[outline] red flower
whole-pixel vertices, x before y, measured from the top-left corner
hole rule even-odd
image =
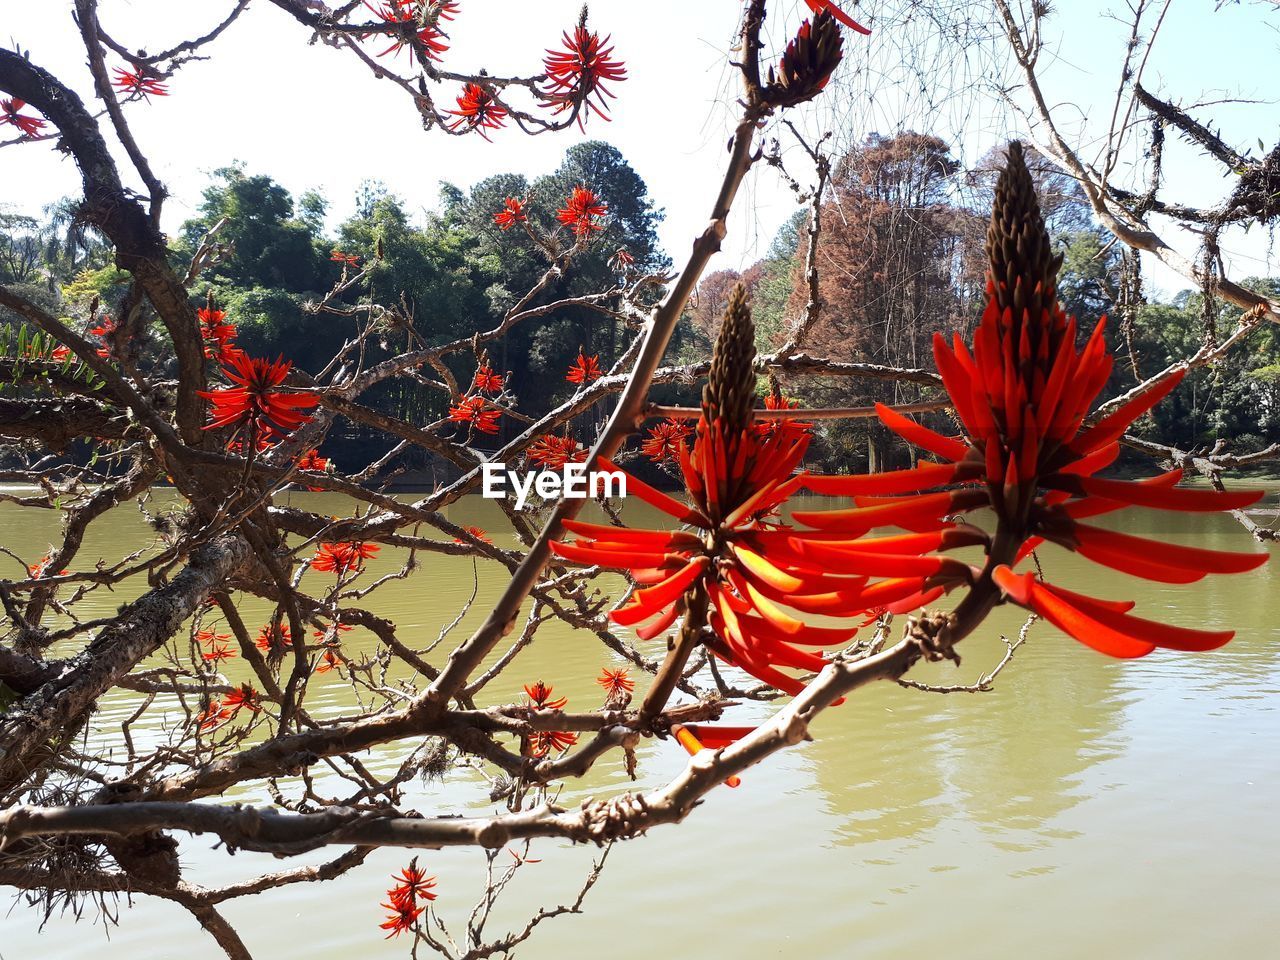
[[[786,418],[774,419],[770,418],[757,424],[757,430],[764,434],[771,434],[779,431],[795,433],[811,434],[813,423]],[[765,406],[767,410],[796,409],[800,407],[800,402],[771,394],[765,396]]]
[[[319,456],[318,450],[312,449],[297,458],[295,463],[299,471],[313,471],[323,473],[331,472],[333,464],[330,459]],[[321,487],[308,486],[308,490],[315,492],[325,490]]]
[[[584,461],[588,451],[579,445],[577,441],[567,436],[561,437],[553,434],[542,437],[530,446],[528,452],[528,460],[553,470],[558,469],[567,463]]]
[[[338,542],[336,543],[321,543],[315,556],[312,561],[312,569],[322,572],[333,572],[340,576],[359,571],[363,569],[364,560],[374,557],[380,550],[380,545],[361,542]]]
[[[603,668],[602,673],[595,681],[604,688],[607,697],[612,697],[622,692],[630,692],[634,690],[634,681],[629,678],[627,669],[612,670],[608,668]]]
[[[379,928],[390,931],[384,939],[398,937],[400,933],[410,930],[425,908],[421,907],[415,907],[412,900],[399,900],[393,899],[380,905],[389,912],[388,918],[381,924]]]
[[[66,361],[71,355],[70,347],[64,345],[60,345],[55,347],[50,356],[51,360],[61,363]]]
[[[500,394],[504,387],[505,375],[496,374],[488,364],[479,366],[474,376],[473,383],[474,388],[484,392]]]
[[[232,648],[225,642],[214,642],[209,650],[202,653],[202,659],[206,662],[216,664],[235,658],[237,654],[236,650]]]
[[[210,730],[220,725],[230,719],[232,715],[232,711],[223,707],[222,703],[215,698],[210,700],[203,710],[196,716],[196,721],[202,731]]]
[[[227,694],[221,700],[213,699],[197,719],[202,730],[209,730],[233,719],[242,710],[247,710],[253,713],[259,712],[261,708],[260,696],[250,684],[244,683]]]
[[[224,697],[223,704],[235,713],[242,709],[246,709],[252,712],[258,712],[261,708],[260,697],[256,690],[249,683],[244,683]]]
[[[412,901],[416,900],[433,901],[438,896],[430,891],[436,886],[434,876],[427,877],[424,871],[417,866],[417,859],[415,858],[398,874],[391,877],[397,884],[388,891],[388,897],[394,901],[405,900]]]
[[[149,96],[167,96],[168,92],[166,86],[152,75],[144,65],[133,72],[118,68],[113,68],[115,78],[112,82],[115,87],[131,99],[141,98],[149,101]]]
[[[89,329],[89,334],[102,340],[104,345],[95,351],[101,359],[112,359],[114,348],[114,344],[108,341],[112,338],[118,333],[119,327],[109,314],[102,314],[99,319],[98,326]]]
[[[804,0],[810,9],[815,13],[827,12],[843,25],[865,35],[870,35],[871,31],[855,21],[842,11],[830,0]]]
[[[492,544],[493,542],[489,536],[483,529],[476,526],[468,526],[463,528],[465,532],[475,539],[485,543]],[[468,543],[461,538],[455,538],[453,543],[464,544]]]
[[[553,752],[560,753],[577,743],[579,737],[575,732],[561,731],[534,731],[529,738],[529,753],[534,757],[544,757]]]
[[[378,8],[364,0],[364,5],[386,24],[422,24],[422,0],[385,0]],[[449,47],[442,41],[443,35],[434,25],[426,24],[411,32],[422,55],[429,59],[438,60]],[[388,47],[376,55],[380,57],[392,53],[398,53],[407,47],[412,49],[413,41],[403,34]],[[451,20],[459,5],[451,2],[442,8],[441,17]]]
[[[544,757],[553,751],[558,753],[577,743],[577,733],[558,731],[535,731],[529,735],[528,744],[529,754],[534,757]],[[567,697],[552,699],[553,687],[540,680],[532,685],[525,685],[524,690],[530,701],[529,706],[536,710],[561,710],[567,705]]]
[[[616,272],[623,273],[636,263],[633,255],[624,248],[618,248],[608,262],[608,266]]]
[[[533,684],[524,686],[524,690],[530,701],[530,706],[536,709],[560,710],[567,704],[567,698],[563,697],[556,699],[550,699],[554,688],[540,680]]]
[[[317,449],[311,449],[297,459],[296,464],[299,470],[309,470],[319,472],[325,472],[329,471],[332,465],[330,459],[319,456]]]
[[[217,644],[224,643],[230,639],[230,634],[219,634],[212,630],[198,630],[195,635],[195,639],[200,645]]]
[[[25,101],[17,98],[10,99],[0,99],[0,125],[11,124],[19,129],[24,136],[33,137],[37,135],[41,129],[48,124],[45,120],[19,113],[26,105]]]
[[[473,424],[477,430],[486,433],[498,433],[499,421],[502,412],[500,408],[487,406],[486,400],[481,396],[464,397],[451,406],[447,418],[452,421]]]
[[[197,315],[204,344],[204,353],[206,358],[215,359],[225,364],[231,361],[236,350],[233,344],[237,334],[235,326],[225,323],[225,312],[211,307],[197,309]]]
[[[488,90],[476,83],[467,83],[457,99],[458,109],[449,113],[459,118],[449,124],[450,129],[457,129],[463,126],[477,131],[484,139],[488,140],[486,129],[501,129],[504,125],[504,119],[507,115],[507,110],[502,107]]]
[[[313,671],[317,675],[326,673],[339,667],[345,662],[339,653],[333,649],[326,649]]]
[[[519,222],[527,222],[527,217],[524,211],[525,200],[507,197],[504,202],[504,209],[494,215],[494,221],[502,230],[506,231]]]
[[[48,567],[52,559],[51,553],[47,553],[34,564],[28,566],[28,572],[30,577],[34,579],[40,579],[48,575]],[[69,572],[64,569],[58,575],[60,576],[65,575]]]
[[[856,571],[836,575],[800,555],[803,543],[824,538],[784,526],[774,513],[800,486],[805,475],[793,476],[808,446],[808,434],[780,432],[762,436],[754,427],[754,331],[741,286],[734,291],[717,341],[693,450],[677,445],[677,456],[692,504],[686,505],[628,474],[627,492],[696,530],[639,530],[566,520],[563,525],[579,538],[573,543],[552,543],[553,552],[573,562],[629,571],[640,586],[628,603],[610,614],[615,623],[637,627],[637,636],[647,640],[661,635],[682,615],[692,618],[693,635],[704,641],[717,656],[785,692],[798,693],[805,683],[779,668],[819,671],[827,662],[808,648],[847,643],[857,627],[810,626],[782,607],[809,614],[846,618],[859,617],[867,605],[861,595],[867,578]],[[715,635],[705,639],[699,628],[705,620]],[[602,458],[599,470],[619,469]]]
[[[988,304],[970,350],[959,338],[934,337],[937,366],[965,431],[961,437],[946,437],[881,405],[880,421],[903,437],[946,461],[870,477],[808,478],[804,485],[820,493],[854,496],[856,507],[846,510],[795,513],[796,520],[835,535],[857,536],[873,527],[892,523],[916,532],[898,540],[914,542],[922,551],[947,549],[949,536],[984,545],[987,560],[980,570],[966,565],[896,571],[910,595],[901,604],[921,605],[958,586],[971,587],[964,607],[976,613],[956,629],[961,637],[994,605],[1006,600],[1032,610],[1083,643],[1116,657],[1140,657],[1158,646],[1181,650],[1208,650],[1228,642],[1233,632],[1188,630],[1129,616],[1132,603],[1092,599],[1011,570],[1044,540],[1050,540],[1103,565],[1153,581],[1183,584],[1213,573],[1243,572],[1266,562],[1267,553],[1231,553],[1181,546],[1107,530],[1080,521],[1132,505],[1176,510],[1213,512],[1243,508],[1261,497],[1261,491],[1225,492],[1176,488],[1181,469],[1134,483],[1093,476],[1116,459],[1124,430],[1178,385],[1181,371],[1086,426],[1086,416],[1109,377],[1113,363],[1098,323],[1083,349],[1076,349],[1076,319],[1067,317],[1055,295],[1060,256],[1054,257],[1019,143],[1014,142],[999,182],[989,235]],[[832,541],[803,549],[806,559],[840,570],[861,549],[854,540]],[[993,535],[945,519],[981,508],[993,509],[997,523]],[[947,484],[954,485],[936,493],[918,492]]]
[[[576,236],[584,239],[593,232],[603,229],[603,225],[596,219],[607,215],[607,205],[598,199],[593,191],[584,186],[580,185],[575,187],[565,202],[565,207],[557,211],[557,217],[560,222],[572,227]]]
[[[641,446],[642,453],[655,462],[675,462],[685,449],[687,437],[691,434],[691,428],[681,420],[669,419],[650,428],[649,435],[643,442]]]
[[[285,381],[292,363],[279,358],[273,363],[264,359],[253,358],[240,351],[235,351],[224,366],[221,373],[237,387],[198,392],[200,396],[212,401],[211,421],[204,429],[227,427],[238,429],[246,427],[256,436],[287,433],[312,419],[298,411],[316,406],[319,401],[315,395],[280,391],[276,389]]]
[[[256,647],[271,654],[278,654],[287,649],[292,649],[292,644],[290,628],[286,623],[263,625],[254,641]]]
[[[419,868],[416,857],[398,874],[391,877],[396,884],[387,891],[388,902],[381,904],[390,914],[387,920],[380,925],[381,929],[389,930],[388,939],[410,929],[426,907],[417,907],[418,900],[427,903],[436,899],[437,895],[431,891],[435,886],[435,876],[429,877]]]
[[[580,111],[584,105],[587,109],[578,114],[579,125],[582,126],[587,112],[593,112],[608,121],[608,109],[604,97],[615,97],[603,83],[624,81],[627,77],[623,62],[612,58],[613,49],[607,37],[602,41],[597,34],[588,30],[584,23],[575,28],[572,36],[567,32],[563,35],[564,49],[559,51],[548,50],[544,63],[548,85],[543,94],[546,101],[557,114],[566,110]],[[595,102],[589,98],[595,93]]]
[[[566,381],[577,384],[585,384],[599,379],[602,375],[602,371],[599,365],[599,355],[586,356],[580,348],[580,352],[575,362],[570,368],[565,377]]]

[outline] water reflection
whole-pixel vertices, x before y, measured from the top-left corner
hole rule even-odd
[[[847,956],[854,945],[860,958],[1007,956],[1021,950],[1054,956],[1266,956],[1274,949],[1269,934],[1280,845],[1272,820],[1280,792],[1280,652],[1275,566],[1182,588],[1147,584],[1056,550],[1043,555],[1048,575],[1082,593],[1138,599],[1140,615],[1203,627],[1234,626],[1240,633],[1227,648],[1200,656],[1158,652],[1138,662],[1109,661],[1040,623],[992,694],[937,696],[880,684],[866,689],[815,725],[815,740],[746,773],[740,790],[718,790],[682,825],[618,847],[583,916],[557,920],[520,952],[525,958],[693,956]],[[380,941],[378,900],[403,854],[383,851],[339,883],[233,904],[228,910],[259,957],[404,957],[406,946]],[[169,906],[139,899],[109,942],[87,927],[56,919],[40,936],[28,910],[0,911],[0,953],[6,957],[214,958],[219,955],[183,914]],[[553,623],[483,695],[487,703],[515,699],[521,683],[543,678],[584,708],[601,701],[593,678],[613,656],[593,639]],[[425,555],[415,576],[381,590],[375,605],[415,647],[432,642],[473,588],[474,565],[466,558]],[[542,842],[495,923],[498,930],[573,894],[594,851]],[[1107,521],[1130,532],[1223,549],[1249,549],[1250,543],[1230,519],[1133,511]],[[441,908],[451,922],[462,922],[480,889],[483,860],[474,850],[423,854],[441,881]],[[183,857],[193,881],[214,885],[282,867],[269,856],[215,852],[207,838],[183,838]],[[997,634],[1015,635],[1022,619],[1009,610],[963,645],[964,665],[920,667],[917,680],[969,682],[1004,654]],[[409,801],[432,814],[489,810],[486,781],[469,772],[443,783],[416,784]],[[92,529],[82,557],[117,558],[154,538],[142,516],[126,507]],[[0,542],[38,557],[57,532],[57,516],[0,505]],[[652,741],[641,748],[639,789],[662,783],[686,763],[682,750]],[[472,498],[448,508],[451,521],[486,528],[502,546],[515,544],[496,505]],[[619,761],[609,760],[561,794],[566,805],[629,786]],[[352,711],[354,694],[338,675],[327,674],[312,685],[310,708],[323,717]],[[478,600],[445,644],[474,629],[506,578],[492,563],[479,565]],[[99,736],[115,738],[131,697],[113,697],[94,720]],[[342,497],[299,492],[295,503],[331,515],[350,509]],[[376,770],[389,770],[403,759],[401,747],[384,747],[364,758]],[[110,613],[130,594],[102,590],[93,595],[94,614]],[[374,638],[358,629],[342,641],[351,657],[373,651]],[[261,601],[245,601],[244,617],[254,631],[271,612]],[[372,572],[395,570],[399,552],[385,547]],[[767,709],[749,704],[735,720],[764,716]],[[134,736],[162,737],[158,726]]]

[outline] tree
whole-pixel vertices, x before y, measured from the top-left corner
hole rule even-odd
[[[226,222],[218,234],[218,239],[234,248],[236,255],[224,261],[214,275],[240,287],[274,288],[297,294],[317,292],[324,287],[322,263],[327,257],[319,239],[316,197],[309,198],[307,211],[302,218],[295,217],[295,204],[287,190],[264,175],[246,175],[241,165],[213,171],[214,182],[205,190],[198,217],[185,223],[182,230],[183,252],[194,253],[204,235],[221,222]]]
[[[743,4],[732,65],[742,85],[721,177],[682,269],[670,278],[654,243],[655,206],[615,149],[594,142],[574,149],[551,178],[490,180],[467,196],[446,186],[443,213],[415,226],[390,190],[369,183],[335,250],[321,235],[322,203],[235,168],[220,171],[197,218],[172,247],[159,228],[167,195],[128,120],[249,9],[238,3],[223,23],[161,54],[130,53],[103,29],[96,0],[74,0],[99,114],[75,87],[16,52],[0,50],[0,118],[21,150],[55,139],[82,174],[77,216],[109,242],[115,272],[81,271],[68,317],[21,285],[0,282],[0,305],[21,319],[0,357],[6,476],[31,488],[5,508],[58,512],[63,528],[45,555],[15,543],[0,590],[0,879],[44,907],[149,895],[181,905],[232,960],[252,955],[223,910],[229,900],[350,873],[379,848],[483,847],[490,867],[511,842],[539,838],[607,845],[686,818],[711,791],[806,736],[812,719],[872,681],[898,681],[919,661],[949,659],[997,606],[1014,605],[1111,656],[1212,649],[1231,635],[1145,620],[1016,567],[1043,539],[1164,583],[1253,569],[1264,556],[1119,538],[1081,520],[1132,505],[1213,512],[1249,506],[1254,492],[1182,489],[1168,473],[1138,484],[1097,477],[1135,421],[1182,380],[1186,365],[1165,369],[1089,414],[1113,362],[1100,340],[1077,352],[1055,296],[1058,267],[1019,144],[1010,145],[990,218],[989,297],[974,335],[928,344],[954,310],[961,217],[947,185],[958,167],[942,139],[915,133],[870,140],[839,164],[829,236],[811,222],[824,267],[815,280],[833,309],[809,327],[834,356],[762,354],[743,284],[728,294],[710,355],[668,362],[690,299],[721,243],[745,178],[788,113],[823,93],[859,27],[841,12],[820,11],[771,52],[765,41],[766,0]],[[468,14],[447,2],[324,5],[271,0],[281,12],[372,71],[437,135],[484,136],[506,123],[539,134],[596,121],[626,70],[584,13],[534,77],[444,69],[445,19]],[[957,417],[946,436],[882,403],[878,427],[934,458],[893,472],[831,477],[803,470],[814,420],[855,417],[848,409],[794,410],[780,379],[797,376],[870,382],[847,393],[931,389]],[[496,899],[528,861],[519,853],[453,938],[430,904],[441,893],[424,860],[408,856],[384,900],[388,935],[469,960],[511,952],[548,918],[577,911],[603,867],[597,860],[574,901],[540,910],[506,936],[484,932]],[[496,463],[526,475],[572,463],[626,483],[647,514],[599,492],[603,524],[578,520],[585,499],[564,493],[528,510],[500,500],[506,538],[451,521],[444,510],[482,485]],[[513,700],[518,654],[554,623],[608,656],[597,709],[570,708],[553,684],[522,677],[525,697]],[[610,761],[633,778],[640,740],[658,737],[692,754],[690,765],[661,787],[557,806],[560,785]],[[267,869],[250,883],[214,888],[192,882],[181,844],[212,833],[223,849],[289,857],[337,845],[346,849],[317,868]],[[470,632],[419,644],[377,608],[388,586],[417,578],[431,604],[457,600],[456,628],[476,604]],[[479,818],[407,799],[406,783],[476,766],[489,778],[493,808]],[[501,572],[497,596],[443,598],[425,560],[461,555]],[[139,508],[155,538],[96,558],[85,533],[109,511]],[[615,467],[617,460],[675,464],[686,489],[679,501]],[[423,494],[392,496],[386,486],[424,454],[450,466]],[[323,445],[344,430],[382,443],[367,467],[332,462]],[[713,723],[745,699],[765,710],[783,694],[795,698],[750,728]],[[1224,359],[1264,314],[1255,308],[1230,338],[1192,355],[1198,367]],[[130,704],[98,739],[83,737],[97,708],[113,696]],[[799,490],[857,499],[853,507],[790,511]],[[652,387],[702,386],[695,409],[656,404]],[[335,717],[322,696],[328,682],[349,683],[359,706]],[[145,743],[129,730],[145,713],[165,734]],[[348,628],[375,638],[367,658],[343,643]],[[529,354],[527,383],[499,361]],[[910,612],[900,640],[889,638],[894,616]],[[956,519],[982,509],[992,530]],[[263,352],[275,335],[295,360]],[[871,530],[889,523],[905,531],[886,540]]]
[[[806,339],[816,350],[837,360],[916,368],[926,364],[933,332],[955,328],[966,311],[959,294],[963,267],[961,239],[968,214],[955,200],[952,180],[961,171],[947,144],[935,137],[905,132],[892,137],[874,135],[836,164],[831,197],[824,206],[826,226],[815,252],[822,279],[818,289],[825,308]],[[866,462],[872,470],[892,465],[892,439],[883,429],[852,424],[829,436],[839,465]],[[919,399],[918,394],[895,383],[868,381],[851,395],[841,388],[841,402],[848,405]],[[789,310],[800,313],[808,291],[798,267]],[[803,394],[819,402],[834,397],[828,384],[817,383]],[[865,444],[865,461],[857,447]]]

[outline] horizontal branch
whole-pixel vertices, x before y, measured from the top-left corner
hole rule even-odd
[[[752,411],[756,420],[785,420],[869,419],[877,417],[877,406],[860,406],[854,407],[763,409]],[[646,411],[646,416],[653,418],[696,419],[702,415],[702,408],[652,405]],[[885,405],[899,414],[934,412],[949,409],[952,405],[948,400],[897,405]]]
[[[589,799],[574,811],[548,804],[526,811],[485,818],[423,818],[338,808],[315,814],[283,814],[274,809],[160,801],[56,807],[17,806],[0,814],[0,849],[25,837],[64,835],[133,835],[162,829],[215,834],[232,847],[289,855],[303,853],[326,845],[385,846],[428,848],[471,845],[493,848],[536,837],[550,837],[601,844],[640,835],[655,826],[682,821],[704,796],[732,775],[741,772],[782,749],[806,739],[811,719],[838,699],[874,681],[900,678],[924,653],[919,641],[911,635],[885,651],[862,659],[833,661],[789,705],[725,750],[705,750],[693,757],[685,769],[665,786],[641,795],[624,794],[601,801]]]

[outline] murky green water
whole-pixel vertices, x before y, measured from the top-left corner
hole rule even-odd
[[[992,694],[939,696],[878,684],[820,718],[815,740],[748,772],[740,790],[718,790],[686,823],[616,847],[582,914],[549,920],[517,954],[527,958],[776,957],[1137,957],[1276,956],[1274,914],[1280,892],[1280,640],[1277,566],[1182,587],[1147,584],[1056,551],[1044,555],[1049,577],[1083,593],[1138,600],[1141,616],[1240,631],[1230,646],[1206,655],[1156,653],[1140,661],[1111,661],[1039,624]],[[304,885],[228,904],[226,911],[258,958],[407,957],[408,944],[381,941],[379,900],[407,853],[391,850],[333,884]],[[72,957],[204,960],[222,955],[181,909],[140,898],[109,934],[89,921],[54,920],[37,934],[37,917],[22,904],[0,914],[0,958]],[[374,607],[417,646],[434,637],[473,588],[469,559],[431,556],[411,579],[382,590]],[[516,700],[520,683],[544,678],[582,708],[600,702],[592,679],[613,656],[588,637],[552,626],[486,694],[491,701]],[[595,851],[541,841],[489,925],[494,936],[522,922],[540,906],[571,900]],[[1231,519],[1133,511],[1116,523],[1127,531],[1220,549],[1257,549]],[[458,932],[484,885],[484,856],[473,850],[422,854],[438,881],[438,913]],[[213,886],[287,865],[262,854],[221,855],[206,838],[182,839],[188,881]],[[918,679],[966,683],[997,662],[1022,620],[1011,611],[963,646],[964,665],[917,669]],[[54,534],[57,518],[0,505],[0,542],[34,561]],[[96,526],[83,555],[115,557],[145,544],[147,527],[129,506]],[[486,784],[469,772],[416,797],[425,813],[484,812]],[[687,759],[672,743],[651,743],[641,751],[640,788],[664,783]],[[561,795],[564,803],[625,788],[626,776],[613,758]],[[308,704],[320,716],[347,711],[354,701],[342,678],[330,673],[314,682]],[[494,504],[472,499],[451,508],[450,519],[499,532],[506,526]],[[296,493],[294,501],[325,513],[347,512],[341,497]],[[501,588],[501,570],[481,565],[477,611]],[[116,731],[129,706],[124,699],[103,705],[96,728]],[[392,769],[401,752],[377,750],[366,759],[374,769]],[[128,597],[103,591],[93,601],[104,614]],[[357,630],[343,640],[350,655],[374,641]],[[245,604],[250,630],[265,618],[265,607]],[[751,704],[731,720],[746,723],[768,709]],[[475,612],[454,633],[459,638],[479,620]]]

